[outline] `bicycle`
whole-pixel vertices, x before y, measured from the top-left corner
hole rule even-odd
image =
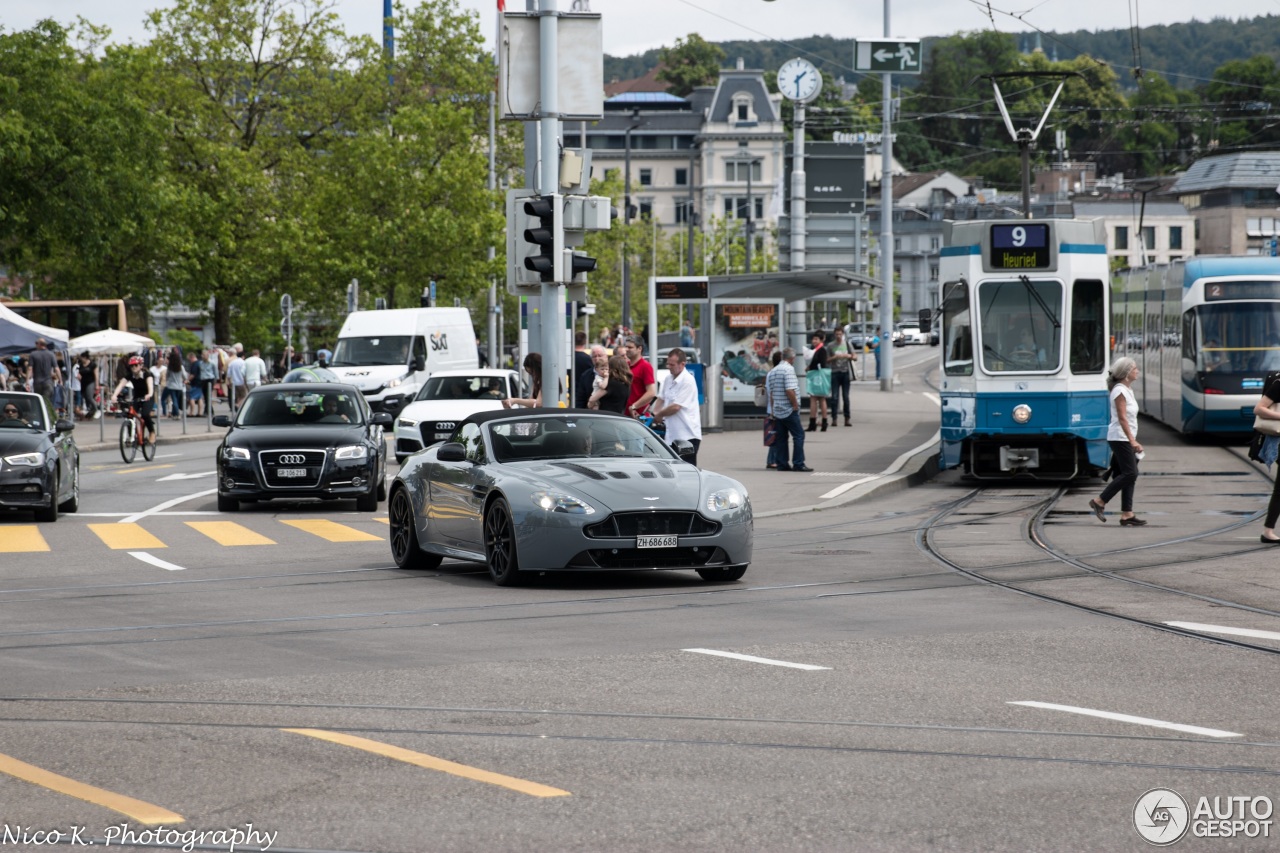
[[[120,449],[123,460],[127,463],[133,463],[139,448],[141,448],[144,460],[149,461],[153,459],[155,450],[154,444],[146,440],[145,431],[145,424],[141,415],[132,403],[121,404],[122,408],[115,410],[116,415],[124,419],[121,428],[119,442]]]

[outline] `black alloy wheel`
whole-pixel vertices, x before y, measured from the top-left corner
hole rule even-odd
[[[413,506],[407,490],[399,487],[392,492],[389,510],[390,542],[393,560],[399,568],[407,570],[429,570],[437,568],[442,561],[442,557],[424,552],[420,548],[417,538]]]
[[[490,507],[484,518],[484,540],[487,562],[492,580],[499,586],[514,586],[522,584],[525,578],[519,569],[514,528],[509,506],[504,498],[497,498]]]

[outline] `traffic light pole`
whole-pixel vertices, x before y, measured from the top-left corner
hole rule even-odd
[[[893,360],[894,262],[892,166],[893,161],[892,128],[892,74],[883,73],[882,102],[883,116],[881,157],[881,271],[883,280],[880,317],[881,334],[877,357],[880,379],[881,390],[891,392],[893,388]],[[891,38],[890,9],[890,0],[884,0],[884,34],[886,38]]]
[[[540,0],[540,91],[541,107],[539,123],[540,150],[538,192],[545,197],[559,193],[560,122],[558,88],[558,0]],[[553,281],[541,283],[540,291],[542,378],[543,404],[554,407],[559,404],[561,379],[566,373],[563,348],[564,332],[565,298],[562,252],[555,252],[554,257],[556,272]],[[562,217],[557,210],[556,228],[563,228]]]

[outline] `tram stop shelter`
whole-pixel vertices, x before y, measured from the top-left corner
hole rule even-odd
[[[656,334],[658,305],[671,304],[699,305],[702,309],[702,360],[707,367],[707,381],[703,382],[706,402],[702,409],[704,428],[715,429],[723,426],[726,385],[732,394],[743,388],[753,389],[768,371],[773,351],[789,346],[802,350],[807,330],[802,317],[789,323],[787,305],[821,299],[850,301],[884,284],[863,274],[843,269],[825,269],[714,276],[651,277],[649,281],[649,340],[645,343],[656,370],[664,367],[657,362]],[[725,381],[710,381],[723,374]]]

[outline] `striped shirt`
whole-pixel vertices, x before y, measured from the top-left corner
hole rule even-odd
[[[769,406],[772,416],[778,419],[789,417],[795,410],[786,392],[788,390],[796,391],[798,396],[798,383],[793,365],[784,359],[778,365],[771,369],[766,378],[766,389],[769,399]]]

